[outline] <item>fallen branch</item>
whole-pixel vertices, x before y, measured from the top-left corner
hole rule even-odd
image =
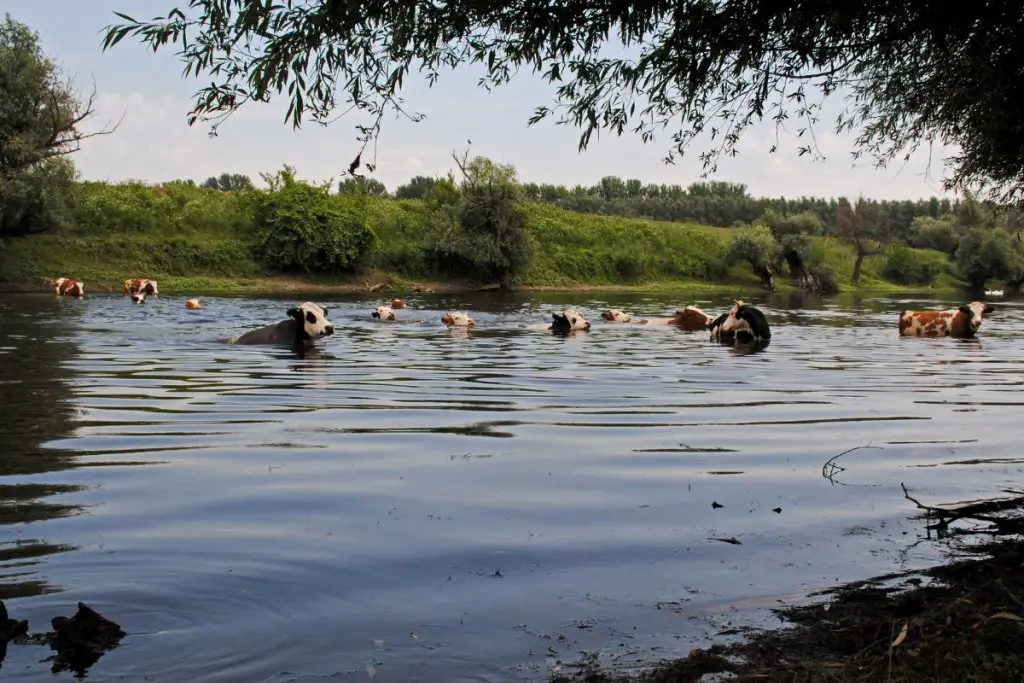
[[[834,485],[850,485],[843,482],[838,482],[833,478],[838,474],[847,470],[836,463],[842,457],[857,450],[866,449],[880,449],[880,447],[872,446],[870,442],[863,446],[859,446],[849,449],[830,458],[822,465],[822,476]]]

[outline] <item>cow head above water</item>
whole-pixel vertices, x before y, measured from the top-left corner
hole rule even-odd
[[[470,328],[475,325],[475,321],[465,312],[448,312],[442,316],[441,320],[447,327],[463,327]]]
[[[328,321],[327,316],[328,309],[317,305],[311,302],[305,302],[300,305],[287,311],[287,315],[298,323],[299,335],[299,340],[315,339],[334,334],[334,326]]]
[[[765,314],[755,307],[744,303],[742,300],[736,300],[729,312],[720,316],[710,323],[712,339],[729,343],[733,342],[744,343],[766,341],[771,338],[771,332]]]
[[[985,316],[993,313],[995,309],[993,305],[984,302],[974,301],[969,304],[961,305],[958,309],[959,312],[967,316],[969,327],[972,334],[976,332],[983,321]]]
[[[553,320],[550,329],[558,332],[585,331],[589,332],[591,328],[591,324],[585,320],[584,316],[577,311],[571,310],[567,310],[560,313],[552,313]]]
[[[371,314],[373,318],[381,320],[395,320],[396,317],[394,312],[390,306],[376,306]]]
[[[405,300],[400,298],[395,298],[390,302],[390,307],[397,310],[400,309],[404,309],[408,306]]]
[[[707,329],[713,319],[698,307],[693,305],[689,305],[675,313],[673,323],[685,331],[695,331]]]
[[[140,304],[144,303],[145,299],[145,293],[139,291],[133,293],[130,295],[132,302],[136,304]]]
[[[610,322],[625,323],[631,322],[631,316],[618,309],[612,309],[602,313],[601,317],[605,320]]]

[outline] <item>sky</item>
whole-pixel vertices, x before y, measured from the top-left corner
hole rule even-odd
[[[200,181],[223,172],[247,174],[259,184],[259,173],[272,173],[286,164],[295,167],[299,177],[315,181],[341,178],[359,148],[353,118],[343,118],[327,128],[311,123],[296,131],[284,119],[286,100],[246,105],[210,139],[205,123],[189,127],[186,119],[200,81],[185,80],[173,47],[154,52],[128,39],[105,54],[100,48],[104,27],[117,21],[114,10],[140,18],[163,16],[182,0],[3,0],[0,8],[39,33],[44,51],[62,67],[85,95],[96,86],[95,118],[84,126],[87,132],[121,120],[115,133],[86,140],[74,160],[83,179],[111,181],[140,180],[152,183],[188,178]],[[638,136],[604,133],[583,152],[578,151],[579,130],[546,122],[528,127],[527,122],[536,106],[553,103],[553,88],[539,77],[523,73],[511,84],[489,93],[476,85],[480,71],[469,68],[446,73],[433,88],[411,77],[403,93],[408,109],[427,115],[419,124],[386,116],[378,145],[375,177],[392,190],[417,175],[445,175],[453,166],[451,151],[470,148],[471,153],[516,167],[523,182],[593,185],[606,175],[640,179],[645,182],[686,185],[702,180],[696,153],[669,166],[662,161],[669,148],[668,132],[646,145]],[[951,155],[950,149],[936,148],[877,171],[869,161],[852,162],[853,138],[820,129],[817,136],[825,161],[798,157],[795,130],[783,137],[777,153],[768,153],[774,139],[774,124],[766,123],[749,130],[740,143],[738,156],[722,160],[711,180],[743,183],[754,196],[862,196],[880,199],[910,199],[952,196],[942,191],[943,159]]]

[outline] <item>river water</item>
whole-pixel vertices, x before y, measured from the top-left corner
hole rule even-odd
[[[724,629],[764,618],[768,607],[838,583],[935,561],[900,483],[933,504],[990,495],[1019,482],[1024,308],[1015,300],[1000,301],[975,341],[899,339],[895,323],[899,309],[955,305],[958,301],[899,296],[827,299],[745,296],[767,313],[775,335],[766,350],[745,355],[676,329],[617,326],[599,320],[599,311],[616,306],[637,315],[665,315],[694,300],[662,295],[562,294],[505,296],[419,296],[394,324],[371,319],[369,298],[317,295],[339,331],[309,353],[222,343],[247,327],[280,320],[294,299],[207,298],[201,311],[187,311],[183,298],[164,296],[135,307],[126,297],[97,295],[78,300],[21,294],[0,297],[0,597],[37,632],[82,600],[122,625],[129,636],[88,670],[89,680],[214,681],[534,681],[590,650],[622,664],[684,654]],[[12,644],[1,667],[5,682],[50,678],[47,648]],[[593,331],[564,338],[524,328],[565,307],[584,310]],[[469,336],[449,333],[439,321],[441,311],[469,307],[478,326]],[[695,297],[709,313],[729,307],[725,296]],[[822,467],[833,455],[867,444],[836,461],[842,469]]]

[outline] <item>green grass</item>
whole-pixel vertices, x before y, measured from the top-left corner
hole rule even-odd
[[[139,184],[82,183],[78,188],[77,207],[70,223],[58,233],[10,239],[0,247],[0,286],[9,289],[40,290],[47,279],[66,275],[85,282],[87,291],[120,291],[122,280],[131,277],[155,278],[166,293],[204,294],[364,288],[367,283],[388,281],[397,292],[419,283],[437,290],[468,285],[436,274],[429,252],[439,233],[428,204],[418,200],[366,199],[366,221],[378,236],[378,246],[361,272],[332,277],[277,272],[252,258],[251,247],[256,237],[252,219],[255,196],[251,192],[229,193],[183,185],[156,188]],[[745,265],[725,266],[723,260],[733,229],[682,223],[579,214],[541,203],[524,203],[533,256],[523,279],[525,287],[540,290],[570,289],[671,291],[748,288],[757,287],[757,280]],[[897,291],[923,288],[900,286],[883,278],[886,255],[867,257],[859,283],[850,282],[855,256],[852,246],[831,238],[815,238],[815,259],[832,266],[844,291]],[[933,289],[951,289],[962,285],[948,273],[942,273]],[[780,289],[788,287],[785,276],[776,278]]]

